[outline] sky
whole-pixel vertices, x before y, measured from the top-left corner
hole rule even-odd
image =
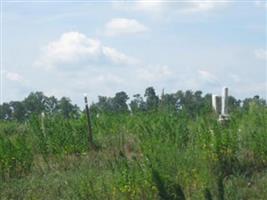
[[[145,89],[150,86],[154,87],[159,95],[163,88],[165,92],[170,93],[180,90],[201,90],[205,93],[220,94],[222,87],[227,86],[231,95],[242,99],[256,95],[267,98],[267,42],[266,38],[267,28],[267,2],[263,0],[202,0],[162,1],[158,0],[108,1],[36,1],[1,0],[1,101],[22,100],[32,91],[43,91],[45,95],[49,96],[53,95],[59,98],[63,96],[70,97],[75,104],[82,105],[84,92],[88,95],[90,102],[97,101],[98,96],[113,96],[117,92],[124,91],[131,97],[137,93],[144,94]]]

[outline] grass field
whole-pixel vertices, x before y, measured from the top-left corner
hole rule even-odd
[[[45,117],[43,121],[38,116],[24,123],[10,122],[0,122],[0,199],[133,199],[224,199],[249,199],[262,200],[267,199],[267,107],[254,104],[247,112],[239,112],[231,113],[231,118],[228,124],[222,125],[218,123],[216,117],[212,113],[199,116],[193,119],[183,113],[158,112],[130,114],[100,114],[98,118],[93,116],[93,123],[94,141],[98,149],[93,150],[88,145],[86,120],[84,116],[78,119],[67,120],[59,117]]]

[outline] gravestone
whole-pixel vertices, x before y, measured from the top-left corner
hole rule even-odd
[[[228,108],[228,88],[224,87],[222,91],[221,106],[222,104],[221,109],[221,113],[219,117],[219,121],[224,121],[229,119]]]
[[[221,110],[221,97],[217,95],[212,95],[212,106],[215,112],[219,115]]]
[[[227,121],[229,119],[228,108],[228,95],[229,91],[227,87],[224,87],[222,91],[222,96],[212,95],[212,106],[214,110],[219,116],[219,121]]]

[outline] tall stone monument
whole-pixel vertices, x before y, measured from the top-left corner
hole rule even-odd
[[[224,87],[222,91],[222,96],[212,95],[212,106],[214,110],[219,116],[219,121],[225,121],[229,120],[228,105],[228,95],[229,91],[227,87]]]

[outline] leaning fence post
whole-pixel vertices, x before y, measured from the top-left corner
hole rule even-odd
[[[90,115],[88,104],[88,101],[87,96],[88,95],[84,94],[85,108],[87,120],[88,130],[88,139],[89,147],[95,148],[93,147],[95,147],[93,141],[93,136],[92,127]]]
[[[45,118],[45,114],[43,111],[41,114],[41,130],[44,137],[46,135],[45,130],[45,126],[44,122]]]

